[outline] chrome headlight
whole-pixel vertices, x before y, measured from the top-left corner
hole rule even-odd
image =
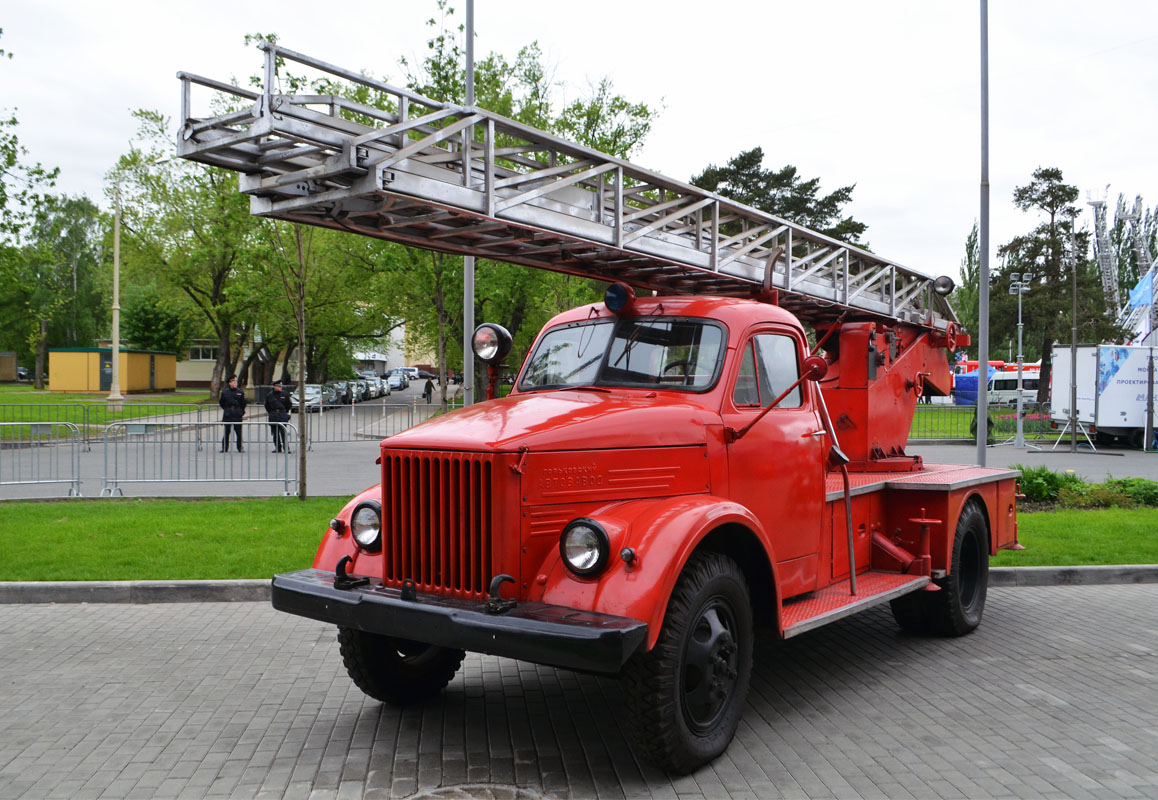
[[[608,535],[600,524],[589,518],[577,518],[567,525],[560,538],[560,554],[567,567],[578,576],[589,577],[597,574],[603,570],[608,560],[610,547]]]
[[[473,352],[481,360],[488,363],[497,363],[502,361],[510,352],[512,345],[512,338],[509,332],[499,324],[485,323],[476,328],[471,340]]]
[[[380,506],[375,502],[367,502],[356,507],[351,517],[350,527],[355,540],[362,549],[369,551],[378,551],[381,547],[381,515]]]

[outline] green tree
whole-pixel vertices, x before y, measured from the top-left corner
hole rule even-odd
[[[734,156],[724,167],[710,166],[690,180],[693,185],[854,245],[863,246],[860,238],[867,228],[866,224],[844,215],[843,207],[850,201],[855,184],[841,187],[826,195],[819,196],[820,178],[802,180],[795,166],[787,165],[776,171],[763,168],[764,154],[760,146]]]
[[[19,352],[33,354],[36,388],[43,388],[42,374],[47,367],[48,348],[89,346],[108,323],[101,274],[101,245],[104,232],[99,211],[89,199],[38,195],[30,212],[30,220],[22,232],[23,244],[8,248],[0,259],[0,279],[4,288],[0,296],[0,306],[11,321],[5,335],[23,340]]]
[[[162,293],[183,293],[202,316],[218,346],[218,358],[213,371],[210,390],[216,395],[226,373],[236,368],[242,351],[253,335],[254,306],[244,292],[234,291],[238,275],[249,268],[253,241],[259,221],[249,216],[248,199],[238,191],[237,176],[229,171],[195,164],[173,157],[175,146],[169,136],[169,120],[157,112],[141,110],[134,113],[140,124],[141,146],[133,146],[110,174],[109,180],[120,187],[123,200],[123,253],[126,275],[140,282],[155,281]]]
[[[1035,212],[1044,218],[1030,232],[1014,238],[997,250],[1004,264],[991,275],[990,340],[998,343],[1016,337],[1017,298],[1008,294],[1009,274],[1029,271],[1034,275],[1031,291],[1022,298],[1025,348],[1027,360],[1042,359],[1038,402],[1048,401],[1052,358],[1052,343],[1056,340],[1069,341],[1073,323],[1072,302],[1075,270],[1077,278],[1079,341],[1095,342],[1117,337],[1120,331],[1106,313],[1099,272],[1088,256],[1088,233],[1075,231],[1077,187],[1064,183],[1061,169],[1038,167],[1028,184],[1015,188],[1013,198],[1015,206],[1023,212]]]
[[[955,288],[949,301],[956,313],[961,324],[971,336],[973,341],[967,351],[970,357],[976,358],[977,350],[978,321],[980,265],[979,230],[976,220],[966,240],[965,252],[960,269],[960,282]]]
[[[588,93],[557,110],[553,85],[537,42],[523,47],[513,60],[493,52],[476,64],[476,104],[523,123],[614,156],[627,157],[644,141],[658,112],[615,93],[610,79],[597,80]],[[387,277],[382,290],[391,293],[399,315],[406,320],[408,339],[436,352],[441,367],[474,363],[462,353],[462,257],[443,254],[393,253],[384,245],[375,258]],[[603,283],[492,261],[478,261],[474,318],[504,324],[515,338],[516,350],[512,362],[524,351],[544,322],[560,310],[601,297]],[[440,18],[428,22],[435,30],[428,44],[428,55],[417,65],[403,61],[408,87],[434,100],[462,103],[465,99],[463,28],[453,24],[454,9],[444,0],[439,1]]]
[[[173,302],[173,296],[167,296],[153,283],[127,285],[122,292],[121,333],[126,343],[135,348],[177,353],[179,361],[192,338],[190,334],[191,325],[188,310],[181,308],[181,304]]]

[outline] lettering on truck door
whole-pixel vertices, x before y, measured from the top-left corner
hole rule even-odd
[[[807,381],[799,386],[742,437],[729,445],[728,456],[731,497],[751,510],[766,528],[780,572],[782,597],[815,588],[824,503],[824,457],[827,445],[814,396],[817,388]],[[746,338],[723,410],[724,424],[738,430],[744,427],[799,377],[803,341],[788,331],[758,330]]]

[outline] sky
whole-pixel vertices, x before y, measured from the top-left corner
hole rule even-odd
[[[754,146],[763,147],[768,169],[794,164],[804,178],[820,177],[822,192],[856,184],[847,212],[868,225],[864,239],[878,255],[929,274],[958,274],[967,237],[981,208],[980,3],[961,0],[853,0],[668,2],[475,0],[476,60],[492,50],[513,59],[519,48],[537,40],[565,99],[581,95],[604,76],[628,99],[662,108],[644,147],[631,160],[640,166],[683,181]],[[276,33],[283,45],[328,62],[404,84],[399,58],[420,62],[432,30],[424,23],[438,14],[434,0],[385,1],[339,6],[295,0],[177,3],[62,0],[8,0],[0,6],[1,47],[15,56],[0,65],[0,108],[17,113],[19,137],[33,161],[62,168],[58,191],[86,194],[107,208],[103,178],[136,135],[132,109],[152,109],[178,119],[180,70],[220,80],[243,79],[262,70],[261,52],[244,44],[245,33]],[[1151,153],[1158,121],[1158,4],[1150,0],[992,0],[989,10],[989,161],[992,264],[999,245],[1032,228],[1039,219],[1012,206],[1012,194],[1040,166],[1061,168],[1065,180],[1082,190],[1080,225],[1094,227],[1086,195],[1115,203],[1119,192],[1158,205],[1158,159]],[[465,20],[465,0],[457,0],[456,19]]]

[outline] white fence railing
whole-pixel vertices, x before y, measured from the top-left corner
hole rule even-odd
[[[0,486],[15,485],[37,485],[56,484],[68,486],[68,496],[81,496],[80,451],[82,440],[78,426],[70,422],[50,421],[31,422],[0,422]]]
[[[104,432],[104,478],[101,496],[124,495],[120,485],[128,483],[226,483],[281,482],[285,496],[295,493],[298,480],[298,460],[294,456],[299,446],[298,428],[290,423],[248,422],[233,423],[211,422],[159,422],[143,419],[130,422],[119,422],[108,425]],[[284,433],[284,446],[276,453],[274,427]],[[241,434],[242,449],[236,449],[236,432]],[[224,447],[226,430],[231,434],[228,451]]]

